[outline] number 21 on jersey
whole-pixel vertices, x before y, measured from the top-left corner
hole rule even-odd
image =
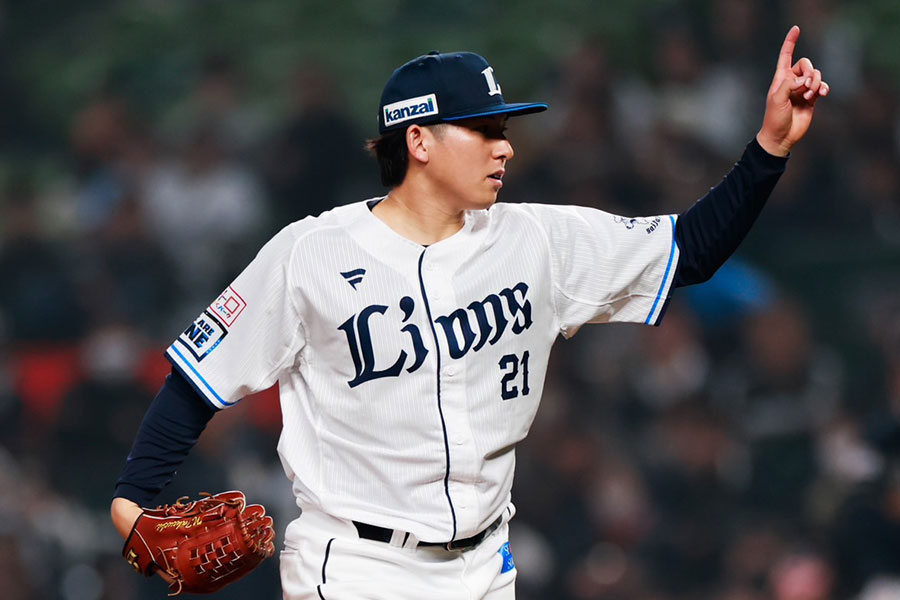
[[[516,398],[520,395],[525,396],[529,394],[530,390],[528,379],[529,375],[528,365],[529,351],[525,350],[520,358],[515,354],[509,354],[505,355],[500,359],[499,364],[500,369],[503,374],[501,381],[501,396],[503,400],[508,400]],[[521,368],[521,378],[520,375],[520,366]]]

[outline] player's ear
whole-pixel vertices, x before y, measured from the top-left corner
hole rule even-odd
[[[415,124],[408,127],[406,131],[406,140],[408,152],[411,158],[423,164],[428,162],[428,150],[434,137],[427,128]]]

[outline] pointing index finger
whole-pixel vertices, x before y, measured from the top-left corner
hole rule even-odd
[[[777,66],[778,70],[790,69],[793,61],[793,53],[800,34],[800,28],[795,25],[788,31],[780,51]]]

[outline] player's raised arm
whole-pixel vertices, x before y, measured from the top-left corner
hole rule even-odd
[[[822,78],[821,73],[806,56],[793,63],[793,55],[801,29],[795,25],[788,32],[781,48],[772,82],[768,91],[765,114],[762,127],[757,136],[757,140],[766,151],[775,156],[786,156],[797,142],[804,137],[810,126],[816,101],[821,97],[828,95],[830,88]]]
[[[793,53],[801,30],[794,25],[788,32],[781,49],[772,81],[768,91],[763,124],[754,141],[749,144],[742,158],[722,181],[678,218],[675,235],[680,252],[674,284],[679,287],[707,281],[736,249],[748,233],[785,168],[788,155],[795,144],[804,137],[810,126],[816,101],[829,93],[830,88],[807,57],[793,63]]]

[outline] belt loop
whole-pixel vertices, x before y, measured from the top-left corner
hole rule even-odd
[[[406,538],[402,547],[406,549],[414,549],[419,545],[419,541],[414,534],[408,533]]]
[[[395,547],[403,547],[407,535],[406,532],[399,530],[393,530],[389,544]]]

